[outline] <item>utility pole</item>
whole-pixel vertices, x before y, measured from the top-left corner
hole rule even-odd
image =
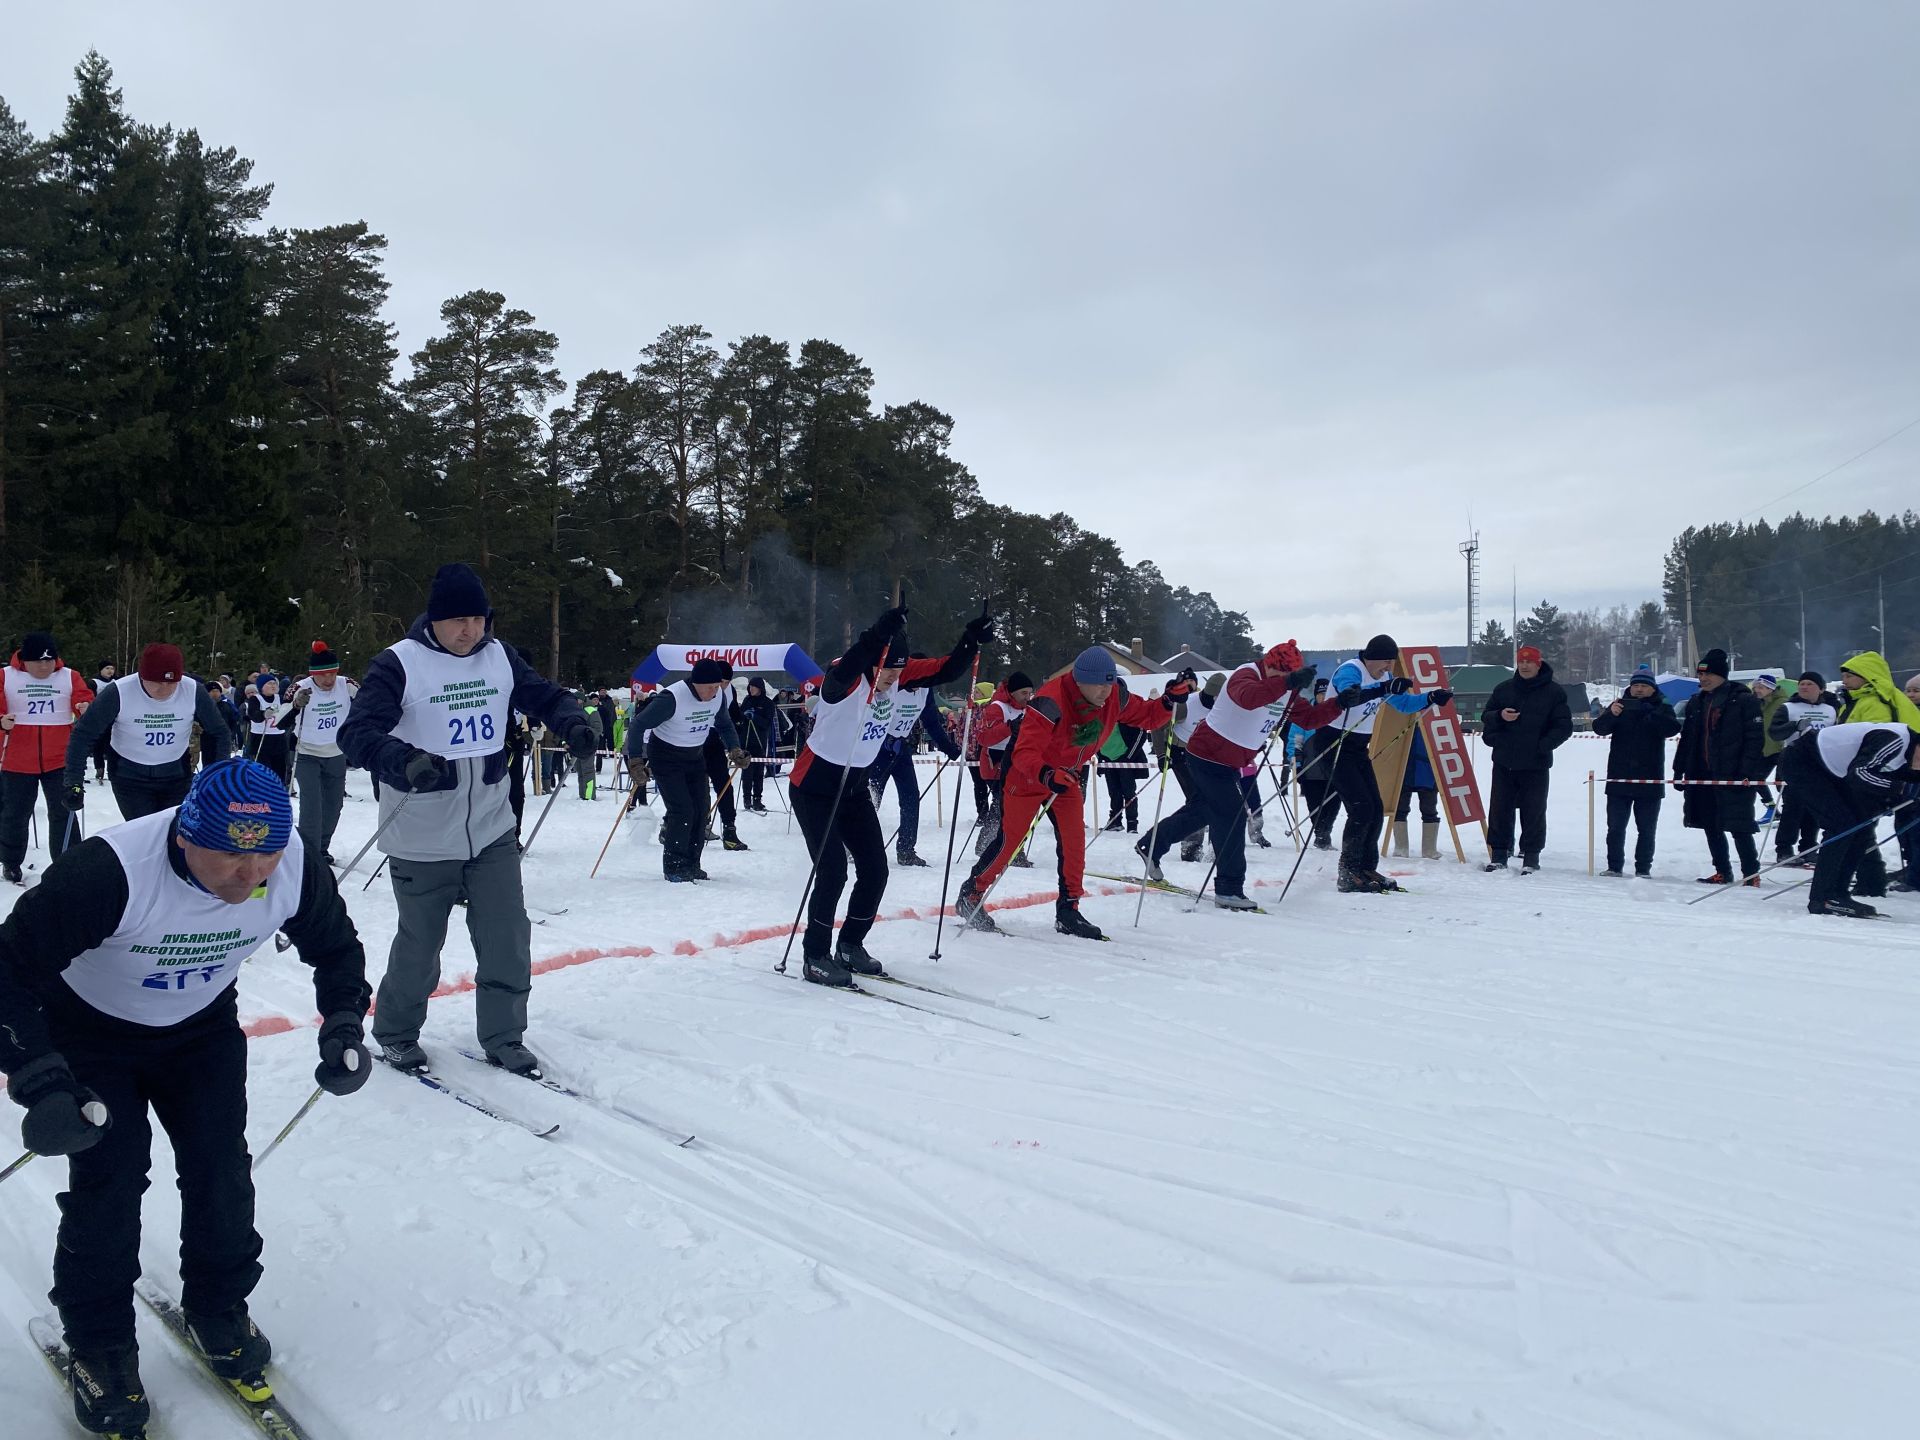
[[[1690,556],[1683,551],[1683,573],[1684,625],[1682,662],[1684,671],[1690,672],[1698,665],[1698,654],[1693,621],[1693,598],[1690,567]]]
[[[1809,669],[1807,654],[1805,604],[1804,606],[1804,589],[1800,589],[1799,596],[1800,667],[1803,673]]]

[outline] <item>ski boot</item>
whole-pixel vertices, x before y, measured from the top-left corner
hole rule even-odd
[[[1100,941],[1107,938],[1100,929],[1084,917],[1075,902],[1063,899],[1056,904],[1055,930],[1059,933],[1079,938]]]
[[[1339,867],[1336,883],[1338,893],[1356,893],[1371,894],[1382,893],[1382,886],[1373,879],[1369,873],[1356,871],[1343,864]]]
[[[984,908],[984,897],[969,881],[963,883],[956,900],[955,910],[957,917],[963,921],[968,928],[985,932],[997,932],[999,927]]]
[[[419,1074],[427,1072],[430,1068],[429,1058],[417,1041],[398,1041],[394,1042],[379,1042],[381,1059],[393,1068],[409,1074]]]
[[[518,1076],[531,1079],[543,1078],[542,1066],[537,1056],[523,1042],[503,1042],[486,1051],[488,1063]]]
[[[803,978],[810,983],[836,988],[855,988],[852,973],[831,955],[809,953],[803,956]]]
[[[249,1404],[263,1404],[273,1399],[273,1392],[264,1370],[272,1355],[270,1343],[251,1320],[246,1306],[242,1304],[231,1310],[212,1314],[187,1314],[187,1329],[213,1372]]]
[[[726,850],[732,852],[743,852],[749,849],[748,845],[739,837],[736,830],[729,828],[723,832],[722,846]]]
[[[1023,848],[1012,860],[1012,865],[1021,868],[1033,868],[1033,863]]]
[[[1323,851],[1331,850],[1335,847],[1330,831],[1315,830],[1313,837],[1313,848]]]
[[[1402,892],[1404,888],[1378,870],[1369,869],[1361,873],[1362,877],[1369,882],[1376,893],[1387,893]]]
[[[853,974],[884,978],[886,973],[881,964],[870,955],[861,944],[841,940],[837,946],[834,957],[837,964]]]
[[[903,868],[926,868],[928,863],[911,848],[897,852],[896,865]]]
[[[1839,898],[1809,904],[1810,914],[1842,916],[1846,918],[1867,919],[1876,918],[1879,914],[1878,909],[1853,898]]]
[[[1231,911],[1254,911],[1260,908],[1255,902],[1243,895],[1216,892],[1212,899],[1218,908]]]
[[[1143,862],[1145,878],[1151,883],[1160,884],[1167,883],[1164,871],[1148,850],[1146,842],[1144,839],[1133,846],[1135,855]]]
[[[7,864],[0,868],[0,875],[8,882],[18,885],[24,885],[24,877],[22,867],[17,864]]]
[[[1196,835],[1180,842],[1178,856],[1183,863],[1198,863],[1201,858],[1204,839]]]
[[[74,1352],[71,1357],[71,1392],[75,1415],[81,1427],[91,1433],[131,1440],[144,1440],[151,1411],[138,1370],[138,1350],[134,1344],[85,1352]]]
[[[1710,875],[1697,878],[1697,882],[1704,885],[1719,886],[1731,885],[1732,881],[1730,877],[1716,870]]]

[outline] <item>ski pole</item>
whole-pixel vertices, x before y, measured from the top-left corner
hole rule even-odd
[[[1162,766],[1153,819],[1144,847],[1146,857],[1151,857],[1154,850],[1163,807],[1170,766]],[[1135,928],[1139,927],[1145,894],[1148,887],[1145,858],[1143,856],[1143,868],[1141,884],[1136,904]]]
[[[637,785],[628,791],[625,802],[619,809],[606,841],[590,872],[589,879],[594,878],[610,847],[615,834],[626,816],[632,809],[639,792]]]
[[[252,1170],[256,1172],[313,1108],[325,1092],[323,1087],[316,1086],[311,1094],[274,1138],[252,1162]]]
[[[849,767],[843,765],[826,825],[823,830],[819,847],[814,853],[809,872],[781,960],[775,968],[776,973],[785,974],[795,934],[799,932],[801,921],[816,878],[821,856],[829,843],[837,843],[835,821],[846,789]]]
[[[963,788],[968,769],[965,758],[969,752],[976,709],[973,698],[979,667],[979,653],[976,648],[967,693],[967,709],[963,721],[963,732],[958,754],[954,815],[949,828],[949,844],[943,873],[940,903],[936,918],[936,942],[929,959],[937,961],[941,958],[941,943],[957,835]],[[969,840],[979,821],[978,811],[968,832]]]
[[[940,776],[950,761],[943,757],[937,766],[933,776],[925,787],[921,788],[918,793],[919,800],[923,802],[927,795],[938,783]],[[897,824],[894,831],[887,837],[885,848],[891,848],[900,831],[901,826]]]
[[[1337,790],[1330,784],[1326,792],[1318,803],[1302,817],[1302,827],[1309,826],[1320,811],[1331,801],[1338,798]],[[1296,857],[1296,862],[1275,904],[1283,903],[1304,859],[1306,849],[1302,847]],[[1335,743],[1314,760],[1309,766],[1330,754],[1335,757],[1335,768],[1337,772],[1337,754],[1343,748],[1345,740],[1352,731],[1343,729],[1336,738]]]
[[[726,781],[716,795],[706,814],[702,827],[703,834],[711,824],[712,820],[722,801],[732,787],[739,770],[731,769]]]
[[[414,793],[410,791],[404,794],[391,813],[380,823],[371,837],[352,858],[340,874],[336,883],[344,882],[406,806]]]
[[[1920,826],[1920,819],[1916,819],[1908,824],[1897,828],[1885,839],[1877,842],[1870,848],[1878,850],[1890,841],[1898,839],[1902,835]],[[1812,884],[1815,877],[1810,877],[1767,893],[1762,899],[1771,899],[1778,895],[1784,894]]]
[[[1040,821],[1049,815],[1059,795],[1055,792],[1050,794],[1045,804],[1040,808],[1027,828],[1018,846],[1010,852],[1006,864],[1002,866],[1000,873],[979,896],[976,910],[982,912],[986,909],[987,901],[993,890],[1012,868],[1012,856],[1021,853],[1026,847],[1036,831]],[[1005,841],[1007,833],[1003,824],[1001,839]],[[966,927],[961,927],[960,935],[964,933]]]
[[[530,850],[554,803],[564,787],[565,776],[563,771],[556,779],[549,792],[547,802],[542,808],[536,822],[534,829],[520,851],[522,858]]]
[[[369,876],[369,880],[363,884],[363,892],[369,889],[384,871],[385,866],[388,857],[383,855],[380,862]]]
[[[15,1173],[23,1168],[31,1161],[36,1158],[36,1152],[29,1150],[24,1152],[15,1160],[0,1170],[0,1182],[3,1182]]]
[[[1275,739],[1284,734],[1294,700],[1291,695],[1280,722],[1269,735],[1256,764],[1256,777],[1260,767],[1264,766]],[[1196,889],[1194,903],[1188,907],[1188,914],[1198,909],[1199,902],[1218,865],[1219,849],[1217,845],[1213,847],[1213,857],[1202,880]],[[1250,801],[1245,789],[1237,791],[1240,804],[1242,825],[1250,826],[1252,815]],[[1190,755],[1189,763],[1211,763]]]
[[[1835,834],[1826,837],[1814,845],[1787,858],[1761,868],[1751,878],[1755,879],[1776,869],[1793,864],[1821,850],[1826,846],[1864,829],[1874,826],[1883,815],[1894,814],[1915,803],[1915,799],[1909,799]],[[1686,902],[1690,906],[1711,898],[1722,890],[1742,887],[1728,886],[1714,886],[1704,894]]]

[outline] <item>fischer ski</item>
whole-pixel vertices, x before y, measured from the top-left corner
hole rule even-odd
[[[523,1129],[537,1138],[549,1139],[561,1129],[559,1123],[543,1126],[513,1114],[500,1110],[470,1094],[449,1084],[427,1071],[407,1071],[391,1065],[376,1053],[376,1059],[397,1073],[420,1083],[494,1120]]]
[[[651,1131],[679,1148],[691,1145],[697,1137],[692,1134],[675,1130],[659,1121],[611,1101],[607,1101],[580,1091],[562,1082],[545,1075],[521,1075],[516,1077],[537,1085],[554,1093],[580,1102],[620,1120],[629,1122]],[[469,1060],[497,1069],[505,1069],[478,1051],[462,1048],[457,1052]]]
[[[190,1333],[184,1313],[170,1296],[147,1280],[136,1284],[136,1295],[151,1310],[177,1342],[192,1356],[206,1376],[248,1417],[260,1434],[272,1440],[311,1440],[310,1434],[289,1414],[282,1401],[269,1390],[268,1398],[250,1399],[240,1388],[245,1382],[230,1380],[215,1373],[205,1353]]]
[[[73,1359],[55,1323],[45,1316],[35,1315],[28,1320],[29,1335],[61,1386],[63,1396],[71,1404],[73,1385]],[[103,1440],[162,1440],[162,1433],[149,1423],[138,1428],[107,1432]],[[76,1421],[73,1428],[77,1431],[83,1430]]]

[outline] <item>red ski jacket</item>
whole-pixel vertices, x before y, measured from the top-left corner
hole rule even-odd
[[[4,755],[0,757],[0,773],[40,775],[65,767],[72,725],[30,725],[18,722],[20,717],[14,717],[17,723],[0,735],[0,744],[4,744]],[[64,666],[49,678],[57,684],[64,675],[71,683],[71,705],[76,715],[94,700],[94,692],[78,672]],[[0,715],[10,714],[5,688],[0,684]],[[16,650],[8,668],[25,673],[25,666]]]
[[[1119,723],[1150,732],[1168,725],[1173,712],[1164,699],[1146,700],[1129,695],[1124,680],[1116,683],[1104,702],[1097,707],[1088,702],[1070,673],[1065,673],[1040,688],[1026,708],[1009,764],[1007,786],[1010,794],[1043,795],[1050,789],[1040,777],[1041,769],[1050,767],[1060,778],[1071,778],[1096,753]]]

